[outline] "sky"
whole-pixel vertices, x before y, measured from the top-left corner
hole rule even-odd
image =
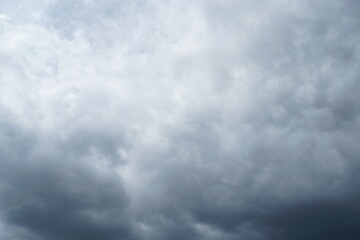
[[[0,239],[7,240],[313,240],[360,240],[360,2],[355,0],[119,0],[0,0]]]

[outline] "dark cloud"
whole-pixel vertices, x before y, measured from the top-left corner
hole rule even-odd
[[[95,135],[87,134],[91,130],[83,130],[64,140],[60,140],[50,135],[42,136],[38,132],[26,131],[15,125],[5,121],[2,125],[1,152],[1,199],[0,203],[4,222],[21,227],[34,234],[40,239],[119,239],[134,239],[133,224],[126,207],[130,204],[130,199],[123,187],[122,181],[115,172],[102,163],[97,158],[102,156],[107,162],[116,161],[110,148],[113,143],[104,133]],[[77,139],[81,138],[81,147]],[[93,153],[99,148],[98,154]]]
[[[346,201],[334,202],[330,200],[309,202],[286,207],[282,209],[278,209],[273,216],[270,217],[264,225],[269,229],[267,233],[273,239],[335,239],[358,239],[360,235],[359,226],[360,221],[359,214],[359,197],[347,199]]]

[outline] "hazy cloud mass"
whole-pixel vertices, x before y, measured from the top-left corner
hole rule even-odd
[[[102,0],[0,0],[0,240],[321,240],[360,240],[360,2],[355,0]]]

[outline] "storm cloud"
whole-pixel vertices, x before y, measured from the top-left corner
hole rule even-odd
[[[273,1],[247,0],[152,1],[148,0],[117,1],[67,0],[5,0],[0,2],[0,238],[7,240],[159,240],[176,239],[245,240],[360,239],[360,231],[360,33],[360,3],[354,0],[277,0]]]

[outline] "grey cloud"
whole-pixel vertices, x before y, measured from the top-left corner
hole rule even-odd
[[[357,1],[228,1],[176,1],[151,3],[146,1],[127,2],[107,1],[101,4],[90,1],[57,1],[42,7],[44,19],[31,27],[53,44],[54,48],[28,36],[28,25],[9,20],[3,24],[8,37],[3,39],[21,44],[24,48],[8,45],[12,50],[1,49],[3,58],[13,53],[11,64],[4,64],[1,102],[3,106],[0,143],[1,171],[1,228],[14,238],[27,234],[35,239],[246,239],[254,240],[291,239],[357,239],[359,235],[359,121],[359,22]],[[57,69],[41,76],[38,71],[53,63],[47,59],[56,59]],[[49,55],[41,55],[41,49],[49,49]],[[26,92],[25,79],[32,92]]]
[[[359,226],[359,212],[358,197],[354,197],[340,202],[333,202],[328,200],[301,204],[302,205],[289,206],[275,212],[275,214],[268,219],[267,225],[270,236],[275,239],[344,239],[358,239],[360,234],[358,226]]]
[[[357,235],[358,220],[356,200],[352,196],[357,193],[357,173],[359,167],[357,159],[358,131],[359,127],[357,103],[358,79],[358,49],[356,40],[360,33],[354,29],[358,21],[348,2],[307,2],[302,6],[296,6],[295,2],[264,3],[261,7],[241,2],[229,1],[227,3],[219,2],[208,13],[209,23],[214,29],[210,38],[210,48],[203,59],[213,68],[207,70],[207,78],[213,81],[210,92],[215,100],[211,102],[210,97],[198,100],[200,104],[193,104],[178,130],[171,129],[165,134],[167,141],[167,152],[158,156],[155,150],[149,151],[155,166],[150,166],[157,174],[154,181],[165,188],[166,197],[172,199],[162,204],[181,211],[177,215],[186,215],[195,228],[196,223],[206,224],[230,236],[248,239],[323,239],[331,237],[335,239],[349,238],[356,239]],[[234,12],[244,8],[258,25],[247,27],[242,24],[243,16]],[[221,73],[235,71],[234,75]],[[327,218],[323,223],[319,222],[321,218]]]
[[[133,239],[134,235],[131,218],[127,212],[127,207],[131,202],[123,187],[122,181],[114,171],[103,165],[96,159],[102,156],[107,161],[116,161],[110,150],[103,148],[102,144],[106,144],[109,149],[112,143],[104,137],[98,134],[94,136],[86,135],[86,131],[78,132],[76,137],[71,137],[62,141],[53,136],[42,137],[38,132],[26,131],[15,125],[5,121],[2,125],[1,152],[1,199],[2,217],[6,223],[20,227],[38,236],[37,239],[116,239],[120,237],[124,239]],[[99,149],[98,154],[94,156],[90,149]],[[80,147],[76,138],[82,138]],[[63,141],[69,146],[64,148]]]

